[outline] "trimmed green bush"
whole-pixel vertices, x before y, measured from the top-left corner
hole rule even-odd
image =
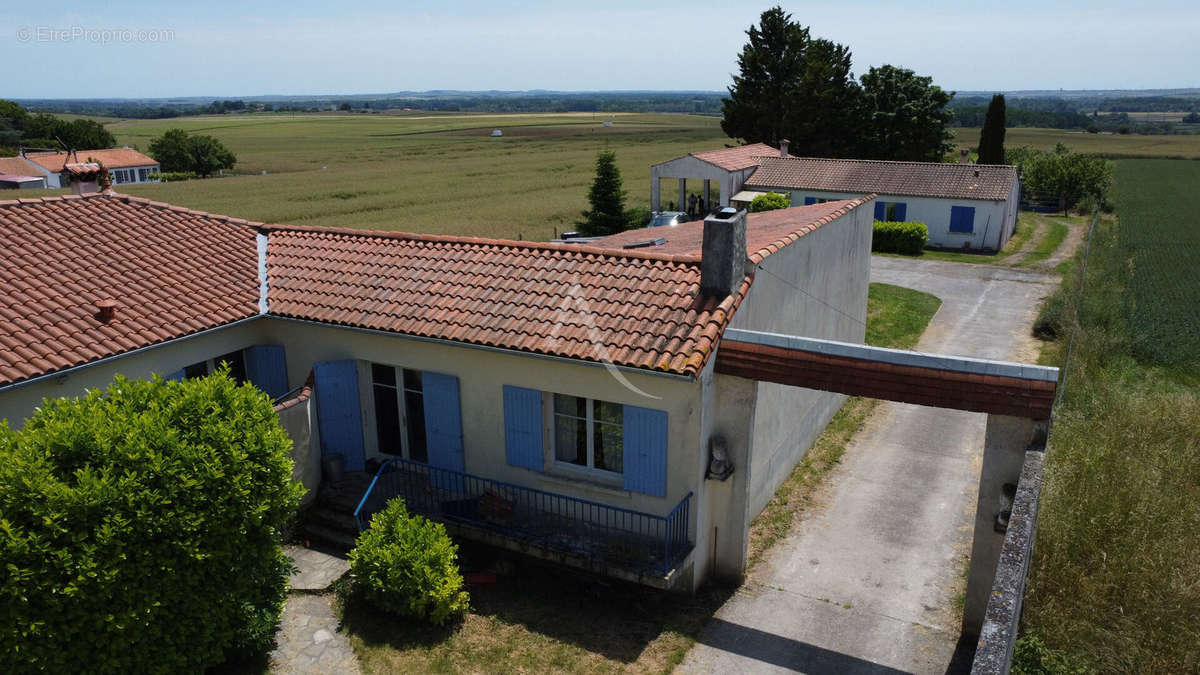
[[[269,647],[285,600],[290,563],[281,550],[281,530],[296,511],[302,488],[292,481],[291,445],[266,395],[249,385],[239,386],[223,371],[211,377],[177,382],[130,380],[118,376],[106,390],[92,390],[80,398],[47,399],[19,431],[0,421],[0,660],[9,672],[188,673]]]
[[[773,192],[769,192],[753,198],[749,208],[749,212],[760,212],[788,208],[790,207],[790,197],[787,195]]]
[[[409,515],[402,499],[393,499],[385,509],[375,514],[368,529],[359,536],[356,547],[350,554],[351,573],[355,583],[369,601],[386,611],[427,621],[439,625],[460,617],[467,611],[469,598],[463,587],[463,580],[457,565],[457,548],[446,533],[444,526],[417,515]]]
[[[872,240],[872,251],[913,255],[920,255],[928,240],[928,229],[924,223],[914,222],[889,222],[875,221]]]

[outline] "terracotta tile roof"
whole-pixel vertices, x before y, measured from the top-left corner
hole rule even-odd
[[[74,177],[91,177],[99,174],[101,166],[96,163],[70,163],[65,165],[64,171]]]
[[[1007,200],[1016,179],[1016,167],[987,165],[806,158],[762,157],[757,171],[744,183],[747,189],[761,189],[774,188],[823,190],[853,193],[906,196],[919,196],[991,200]]]
[[[750,284],[748,278],[737,295],[720,298],[701,296],[698,257],[607,251],[591,247],[322,228],[269,227],[268,264],[270,314],[399,333],[694,376],[700,371]]]
[[[735,171],[759,165],[759,158],[766,156],[779,156],[779,150],[763,143],[755,143],[741,146],[697,153],[691,153],[692,156],[730,171]]]
[[[0,201],[0,241],[4,242],[0,272],[0,386],[63,369],[257,315],[259,287],[257,275],[256,233],[253,224],[125,196],[92,195]],[[98,319],[96,302],[106,299],[117,301],[114,318],[106,324]]]
[[[26,160],[20,157],[0,157],[0,174],[7,174],[12,175],[42,177],[44,174]]]
[[[109,169],[158,165],[156,160],[130,148],[79,150],[70,154],[63,152],[26,153],[26,159],[32,160],[49,171],[56,173],[62,172],[67,164],[87,162],[91,159],[101,163]]]
[[[834,220],[874,197],[866,197],[857,199],[837,201],[765,212],[747,214],[747,256],[756,263],[802,236]],[[628,245],[663,238],[666,243],[633,250],[666,254],[700,256],[703,239],[703,220],[696,220],[669,227],[645,228],[628,231],[593,241],[591,246],[619,250]]]

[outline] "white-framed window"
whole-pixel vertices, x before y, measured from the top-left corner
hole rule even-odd
[[[137,169],[137,182],[145,182],[149,181],[150,169],[145,168]]]
[[[624,470],[623,453],[624,444],[623,405],[615,403],[561,394],[552,394],[553,422],[552,444],[555,465],[569,469],[594,472],[604,475],[620,476]]]
[[[384,454],[397,455],[414,461],[427,462],[428,458],[424,412],[424,396],[420,371],[382,364],[371,363],[372,391],[375,410],[375,424],[379,451]]]

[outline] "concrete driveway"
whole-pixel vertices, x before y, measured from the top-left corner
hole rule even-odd
[[[987,415],[884,402],[876,408],[791,535],[773,549],[709,623],[679,669],[688,673],[727,673],[797,671],[813,673],[945,673],[951,664],[959,636],[959,593],[963,592]],[[921,351],[1030,362],[1036,358],[1036,342],[1028,335],[1039,304],[1058,282],[1044,274],[980,265],[875,257],[871,279],[936,294],[944,302],[916,348]]]

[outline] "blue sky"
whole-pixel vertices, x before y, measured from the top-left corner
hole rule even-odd
[[[721,90],[727,85],[747,29],[769,3],[605,0],[576,6],[568,2],[423,2],[362,0],[347,4],[311,1],[93,2],[6,2],[0,12],[0,58],[5,65],[0,97],[141,97],[367,93],[435,89],[686,89]],[[950,90],[979,90],[1200,87],[1199,2],[975,2],[851,2],[783,3],[784,8],[816,34],[850,46],[856,74],[885,62],[912,68]]]

